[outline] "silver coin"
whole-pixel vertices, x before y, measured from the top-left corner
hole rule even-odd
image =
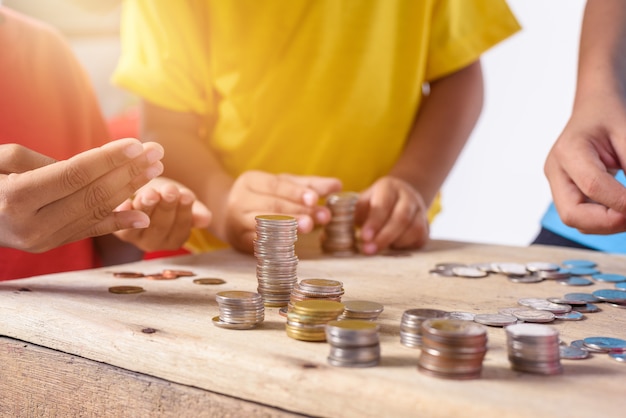
[[[626,303],[626,290],[614,289],[601,289],[593,292],[592,295],[603,301],[617,303]]]
[[[473,321],[475,316],[475,314],[467,312],[454,311],[447,313],[447,317],[451,319],[457,319],[462,320]]]
[[[557,264],[548,262],[528,262],[530,263],[526,263],[526,269],[532,272],[547,271],[557,271],[561,268]]]
[[[525,322],[540,323],[544,323],[553,321],[555,319],[555,315],[551,312],[547,311],[543,311],[531,309],[513,312],[513,314],[516,318]]]
[[[575,321],[584,319],[584,315],[580,312],[574,311],[573,311],[561,314],[555,314],[555,319],[570,321]]]
[[[626,362],[626,353],[608,353],[609,357],[619,362]]]
[[[593,279],[600,282],[608,282],[613,283],[626,282],[626,276],[620,274],[606,273],[598,273],[600,274],[596,274],[592,275],[592,279]]]
[[[529,274],[531,275],[521,276],[516,276],[512,275],[508,276],[509,281],[516,283],[538,283],[543,281],[544,279],[538,275],[536,274]]]
[[[528,274],[528,270],[524,264],[516,263],[504,262],[506,263],[495,263],[494,267],[501,273],[509,275],[523,276]]]
[[[488,273],[484,271],[477,268],[469,267],[453,267],[452,272],[457,276],[467,278],[482,278],[488,276]]]
[[[570,299],[584,301],[588,303],[599,302],[598,298],[594,296],[590,293],[581,293],[575,292],[573,293],[568,293],[564,295],[565,300],[566,299]]]
[[[514,315],[492,314],[476,314],[474,317],[474,321],[481,324],[485,325],[502,327],[513,324],[517,323],[517,319]]]
[[[575,346],[564,346],[559,346],[560,356],[561,359],[585,359],[589,357],[589,351],[583,349]]]
[[[588,337],[582,340],[585,346],[594,349],[601,350],[609,352],[621,352],[626,351],[626,340],[610,337],[606,337],[601,336],[597,337]]]
[[[561,262],[562,265],[568,267],[588,267],[592,268],[597,266],[598,265],[594,261],[581,259],[569,259]]]
[[[592,285],[593,281],[592,280],[581,277],[573,276],[575,277],[570,277],[566,279],[558,280],[557,281],[561,284],[569,286],[585,286]]]
[[[626,303],[608,303],[608,305],[614,307],[622,309],[626,309]]]
[[[539,271],[538,274],[541,277],[548,280],[564,280],[570,278],[571,275],[569,273],[558,270],[556,271]]]
[[[590,303],[589,303],[585,305],[576,305],[572,306],[572,311],[575,311],[583,313],[594,313],[600,311],[599,307],[597,305]]]
[[[592,267],[570,267],[565,269],[563,270],[571,275],[574,276],[590,276],[595,275],[600,273],[600,271]]]

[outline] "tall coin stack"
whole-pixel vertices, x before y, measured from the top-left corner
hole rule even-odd
[[[331,220],[324,228],[322,236],[322,250],[326,253],[338,256],[348,256],[356,253],[355,221],[354,217],[356,204],[359,197],[358,193],[352,192],[342,192],[329,195],[326,200],[326,206],[331,210]]]
[[[449,312],[435,309],[427,309],[417,308],[404,311],[401,319],[400,334],[401,342],[404,346],[414,348],[421,346],[422,338],[422,330],[421,325],[425,320],[435,318],[446,318]]]
[[[258,291],[262,296],[265,306],[272,307],[282,307],[288,304],[291,292],[297,280],[297,271],[298,259],[295,253],[295,243],[297,239],[297,221],[294,217],[282,215],[260,215],[256,218],[256,238],[254,242],[254,253],[257,259],[257,269]]]
[[[219,316],[213,318],[213,324],[221,328],[234,329],[250,329],[255,327],[264,321],[264,308],[263,301],[260,294],[246,291],[234,291],[224,291],[216,293],[216,300],[218,304],[220,312]]]
[[[298,340],[309,341],[326,341],[325,327],[328,322],[337,319],[344,309],[344,305],[340,302],[325,300],[303,300],[295,303],[291,311],[287,313],[286,333],[290,337]]]
[[[329,343],[331,347],[328,359],[329,364],[334,366],[349,367],[370,367],[375,366],[379,363],[380,357],[379,326],[369,321],[357,320],[351,320],[331,321],[326,324],[326,339]]]
[[[334,280],[317,278],[312,278],[310,279],[304,279],[294,285],[291,294],[287,312],[291,311],[294,303],[305,300],[329,300],[339,302],[341,302],[341,297],[344,293],[343,285],[342,282]]]
[[[452,319],[427,319],[422,324],[422,344],[420,356],[418,362],[418,369],[422,372],[437,377],[461,380],[479,378],[482,372],[482,363],[487,351],[487,332],[486,327],[480,324],[464,320]]]
[[[559,335],[558,331],[547,325],[528,323],[520,323],[505,327],[507,337],[508,357],[513,370],[537,374],[549,375],[553,375],[562,373],[562,366],[560,362]]]

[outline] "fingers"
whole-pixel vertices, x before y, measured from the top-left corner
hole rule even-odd
[[[57,162],[52,158],[44,155],[17,144],[2,144],[0,147],[0,174],[21,173],[39,168]]]
[[[429,231],[425,205],[420,195],[409,185],[397,179],[386,179],[378,182],[362,195],[357,205],[358,219],[363,220],[360,237],[362,252],[366,254],[374,254],[390,247],[399,249],[404,248],[419,248],[427,242]]]

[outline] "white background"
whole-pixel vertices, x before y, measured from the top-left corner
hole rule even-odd
[[[486,86],[485,105],[477,127],[442,190],[443,210],[433,223],[431,236],[435,238],[501,244],[526,245],[534,239],[540,227],[540,220],[551,199],[548,183],[543,174],[543,163],[550,148],[568,119],[574,95],[578,47],[584,0],[509,0],[508,3],[523,27],[522,31],[485,53],[482,60]]]

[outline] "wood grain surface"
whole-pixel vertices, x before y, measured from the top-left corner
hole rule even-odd
[[[585,416],[618,417],[626,410],[626,365],[599,353],[586,360],[563,360],[563,375],[543,376],[512,371],[508,362],[504,329],[488,326],[488,349],[480,379],[461,381],[430,377],[416,370],[419,351],[400,344],[399,329],[402,312],[411,308],[430,308],[477,313],[495,313],[499,308],[516,306],[518,298],[560,296],[569,292],[589,292],[614,285],[599,282],[587,287],[568,287],[551,280],[532,284],[513,283],[500,274],[478,279],[438,277],[428,273],[438,262],[519,262],[546,261],[558,263],[571,257],[594,260],[602,272],[626,274],[626,257],[544,246],[510,247],[434,240],[425,250],[401,254],[336,258],[321,254],[315,242],[300,241],[298,245],[298,278],[330,278],[344,282],[344,301],[362,299],[380,302],[386,307],[381,316],[381,365],[369,368],[341,368],[328,365],[329,344],[298,341],[285,335],[285,320],[275,308],[267,308],[263,325],[243,332],[215,327],[210,319],[219,313],[214,294],[222,290],[256,290],[256,258],[228,250],[198,255],[153,260],[118,267],[45,276],[0,283],[0,335],[56,351],[58,362],[79,357],[90,360],[89,364],[102,363],[174,384],[202,389],[214,393],[304,415],[337,417],[476,416],[490,417]],[[565,343],[591,336],[626,338],[626,310],[602,304],[600,313],[587,314],[584,321],[559,321],[551,323]],[[168,281],[114,278],[111,271],[157,272],[167,268],[194,270],[197,277],[221,277],[227,283],[215,286],[194,284],[190,276]],[[47,368],[39,364],[29,372],[51,382],[78,382],[106,392],[106,386],[99,386],[98,374],[85,374],[66,367]],[[115,395],[123,403],[140,405],[154,401],[142,396],[142,385],[127,384],[126,395]],[[146,290],[142,293],[127,295],[110,294],[107,288],[116,285],[140,285]],[[8,340],[0,345],[5,360],[25,355]],[[16,386],[20,369],[10,368],[1,372],[0,381],[10,373]],[[19,389],[34,397],[43,388],[27,384]],[[185,417],[184,404],[172,405]],[[149,327],[156,332],[141,332]]]

